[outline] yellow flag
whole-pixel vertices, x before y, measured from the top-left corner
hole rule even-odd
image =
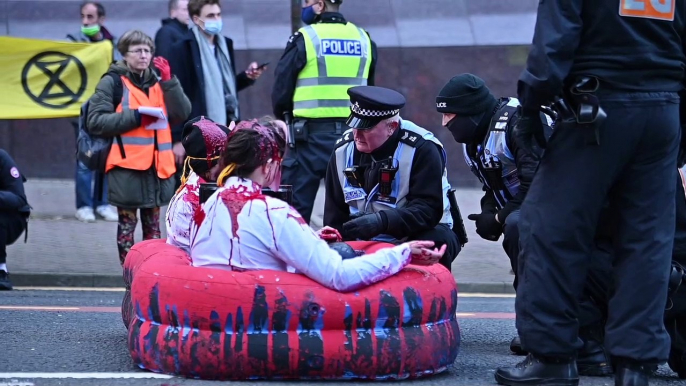
[[[0,91],[0,119],[26,119],[72,117],[79,115],[81,104],[89,99],[103,74],[107,71],[112,60],[113,45],[107,40],[97,43],[76,43],[0,36]]]

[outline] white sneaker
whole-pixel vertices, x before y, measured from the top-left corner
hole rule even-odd
[[[76,211],[76,215],[75,215],[77,219],[83,222],[95,222],[96,220],[93,210],[89,207],[81,207]]]
[[[101,205],[96,208],[96,210],[97,214],[101,216],[106,221],[114,222],[118,221],[118,214],[117,212],[112,206],[108,205]]]

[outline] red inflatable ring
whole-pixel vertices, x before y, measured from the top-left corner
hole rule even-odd
[[[125,320],[129,328],[128,346],[133,360],[141,369],[193,378],[220,380],[287,379],[367,379],[378,380],[415,378],[442,372],[456,360],[460,343],[460,330],[456,319],[457,289],[453,275],[439,264],[428,267],[409,266],[390,278],[355,292],[341,293],[325,288],[303,275],[267,270],[240,273],[215,269],[192,267],[187,253],[160,240],[150,240],[136,244],[128,254],[125,264],[125,280],[131,288],[130,304],[123,303],[122,310],[134,311]],[[367,250],[381,246],[363,242],[352,247]]]

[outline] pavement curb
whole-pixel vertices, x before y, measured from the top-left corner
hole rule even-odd
[[[83,273],[82,274],[74,273],[65,274],[51,273],[32,273],[10,272],[10,278],[13,285],[19,287],[89,287],[112,288],[124,288],[123,276],[119,275],[114,275]],[[511,283],[507,282],[458,282],[458,288],[460,292],[465,293],[511,294],[515,293]]]

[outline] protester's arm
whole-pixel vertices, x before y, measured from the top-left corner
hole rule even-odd
[[[124,110],[120,113],[116,112],[113,103],[113,90],[115,86],[113,77],[109,76],[104,76],[97,85],[95,93],[90,99],[87,118],[87,124],[90,134],[101,136],[114,136],[122,134],[134,129],[140,126],[140,114],[135,110]]]

